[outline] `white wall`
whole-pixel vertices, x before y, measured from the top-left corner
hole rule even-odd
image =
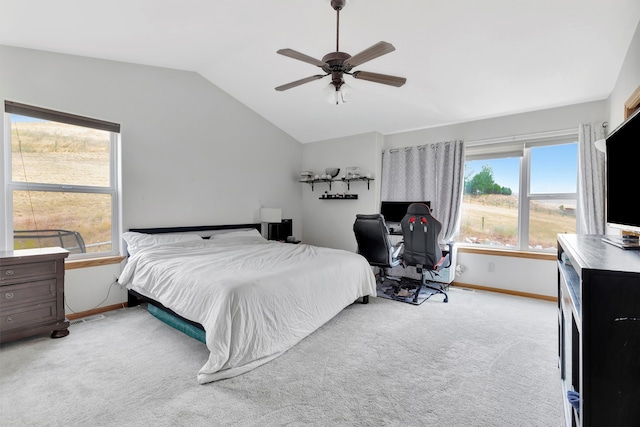
[[[312,143],[303,145],[303,169],[322,174],[327,167],[340,167],[339,177],[345,173],[346,167],[359,167],[362,174],[371,173],[374,179],[370,184],[369,191],[365,182],[352,182],[348,191],[345,183],[333,183],[330,193],[343,193],[358,194],[358,200],[319,200],[320,196],[329,189],[327,184],[315,184],[313,192],[309,184],[301,183],[303,194],[303,214],[304,220],[303,239],[304,243],[347,250],[356,252],[357,246],[353,231],[356,214],[366,214],[379,212],[380,179],[381,171],[382,135],[374,132],[350,137]]]
[[[455,282],[462,285],[471,285],[506,290],[521,293],[557,297],[557,265],[556,261],[525,258],[463,253],[458,252],[457,265],[462,266],[463,272],[456,277]]]
[[[302,236],[302,190],[297,180],[301,169],[302,145],[196,73],[17,48],[0,46],[0,101],[8,100],[120,123],[122,144],[123,228],[259,222],[259,207],[282,207],[283,217],[294,219],[295,234]],[[67,271],[68,302],[76,312],[94,308],[96,294],[106,298],[115,273],[119,274],[119,265]],[[113,292],[102,305],[110,305],[123,300],[119,292]],[[11,240],[0,235],[0,251]],[[6,223],[6,207],[3,200],[1,223]],[[4,158],[2,171],[0,185],[4,186]],[[4,124],[0,122],[0,134],[4,134]]]
[[[640,85],[640,23],[636,30],[623,64],[616,83],[607,101],[609,114],[608,119],[609,125],[608,132],[613,131],[624,119],[624,104],[631,95]]]
[[[462,139],[466,141],[522,135],[550,131],[563,130],[573,128],[577,129],[580,123],[588,123],[606,120],[606,102],[602,100],[592,102],[499,117],[413,131],[385,136],[384,145],[385,149],[425,144],[456,139]]]

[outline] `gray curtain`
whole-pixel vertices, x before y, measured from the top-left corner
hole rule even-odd
[[[605,128],[602,123],[583,124],[579,125],[579,135],[578,152],[579,156],[578,171],[578,213],[577,234],[605,234],[605,210],[604,206],[605,154],[595,148],[594,142],[605,137]]]
[[[395,149],[388,149],[383,152],[382,165],[381,196],[384,201],[430,201],[434,217],[442,223],[442,231],[441,238],[444,243],[450,241],[457,230],[461,212],[462,195],[464,176],[464,141],[449,141]]]

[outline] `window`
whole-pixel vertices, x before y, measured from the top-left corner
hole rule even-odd
[[[13,234],[14,249],[62,246],[70,251],[70,258],[83,258],[116,254],[119,248],[117,244],[119,228],[117,151],[119,143],[119,125],[111,123],[6,101],[5,114],[9,137],[5,149],[5,165],[9,178],[7,188],[9,236]]]
[[[464,185],[460,232],[455,241],[510,249],[527,250],[556,251],[556,234],[561,233],[576,233],[577,180],[578,148],[574,137],[564,137],[532,139],[525,141],[472,145],[468,145],[465,161]]]

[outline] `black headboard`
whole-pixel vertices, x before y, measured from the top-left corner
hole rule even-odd
[[[247,224],[233,224],[221,225],[199,226],[170,227],[150,228],[132,228],[128,231],[150,234],[172,233],[195,232],[200,232],[224,230],[243,229],[254,228],[260,232],[261,232],[262,223],[251,223]]]

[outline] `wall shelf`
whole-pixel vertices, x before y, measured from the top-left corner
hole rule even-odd
[[[319,183],[328,183],[329,185],[329,190],[331,190],[332,182],[336,181],[338,180],[328,179],[314,179],[310,180],[300,180],[299,182],[303,183],[307,183],[311,185],[312,191],[314,190],[314,184]]]
[[[352,178],[342,178],[338,179],[324,178],[326,179],[321,178],[317,179],[301,180],[298,182],[310,184],[313,192],[316,184],[319,183],[329,183],[329,191],[331,191],[333,182],[338,182],[340,181],[347,184],[347,190],[350,190],[350,186],[351,182],[358,181],[362,181],[367,183],[367,189],[370,190],[370,182],[374,180],[374,178],[362,177],[356,177]]]
[[[367,188],[369,191],[370,187],[370,181],[374,181],[374,178],[362,177],[358,177],[356,178],[343,178],[341,179],[342,181],[347,183],[347,190],[351,189],[350,188],[350,183],[354,181],[366,181],[367,183]]]
[[[356,194],[343,194],[345,195],[340,194],[337,194],[333,195],[324,195],[320,197],[319,196],[319,200],[354,200],[358,199],[358,195]]]

